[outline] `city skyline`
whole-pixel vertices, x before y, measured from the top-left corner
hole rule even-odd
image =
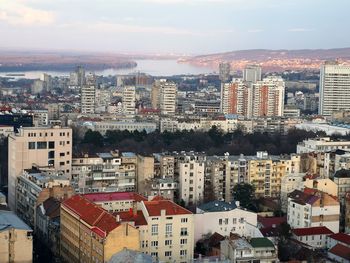
[[[245,49],[289,49],[338,48],[350,46],[350,38],[345,34],[338,34],[346,31],[346,26],[350,21],[345,12],[350,6],[348,1],[338,0],[334,2],[313,0],[305,2],[298,0],[279,1],[275,0],[260,1],[254,0],[247,1],[239,0],[194,0],[190,1],[178,0],[142,0],[120,1],[72,1],[63,0],[52,2],[40,0],[0,0],[0,33],[7,37],[3,39],[0,48],[91,51],[169,53],[202,54]],[[343,18],[339,20],[332,19],[334,16]]]

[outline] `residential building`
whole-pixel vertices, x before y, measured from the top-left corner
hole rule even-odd
[[[106,263],[132,263],[136,262],[143,263],[154,263],[152,256],[142,253],[138,251],[132,250],[125,248],[123,250],[113,255],[109,261]]]
[[[193,259],[194,241],[194,218],[191,212],[176,204],[169,200],[155,197],[152,201],[143,201],[138,204],[138,211],[119,213],[121,220],[127,222],[133,222],[138,227],[140,235],[140,247],[141,251],[152,256],[156,260],[163,262],[188,262]]]
[[[252,82],[254,83],[258,81],[261,81],[262,77],[261,78],[262,73],[261,66],[259,65],[248,65],[244,68],[243,73],[243,80],[248,82]]]
[[[137,207],[137,203],[143,201],[147,201],[147,198],[135,192],[100,192],[96,193],[92,193],[81,195],[86,199],[101,207],[110,213],[114,213],[124,211],[129,211],[134,208]]]
[[[305,244],[306,246],[311,248],[314,249],[325,249],[326,247],[327,241],[327,237],[333,234],[335,234],[325,226],[317,226],[319,227],[298,228],[292,229],[292,238],[296,240],[301,243]]]
[[[37,206],[41,205],[45,200],[51,197],[54,197],[58,199],[63,199],[67,198],[71,196],[75,193],[74,189],[70,186],[70,182],[67,178],[60,176],[56,174],[47,174],[39,170],[35,169],[26,169],[21,176],[17,177],[16,190],[16,213],[29,225],[34,228],[36,224],[36,210]]]
[[[325,152],[340,149],[345,150],[350,149],[350,141],[340,140],[333,140],[329,137],[321,137],[319,138],[314,138],[305,140],[302,142],[298,143],[297,148],[297,154],[301,153],[320,152]]]
[[[32,229],[26,224],[18,217],[12,211],[0,210],[0,262],[16,262],[31,263],[33,260],[33,244]]]
[[[166,81],[162,81],[161,83],[160,81],[159,101],[159,107],[161,115],[175,115],[176,110],[177,94],[177,85],[174,83]]]
[[[31,169],[33,165],[40,167],[46,167],[56,171],[70,179],[71,171],[72,136],[72,129],[58,126],[43,128],[35,127],[24,127],[19,129],[17,133],[9,136],[8,147],[8,196],[9,206],[14,212],[16,208],[16,195],[15,197],[17,177],[21,175],[24,169]]]
[[[288,201],[287,221],[289,225],[293,228],[306,228],[311,227],[324,226],[331,230],[332,232],[337,233],[339,232],[340,206],[338,199],[335,197],[320,191],[315,190],[306,188],[304,191],[296,190],[289,194]]]
[[[344,263],[349,262],[350,262],[350,248],[341,244],[337,244],[329,250],[327,254],[329,259],[330,259],[334,262]]]
[[[10,135],[14,133],[14,128],[13,126],[1,125],[0,126],[0,140],[2,136],[3,137],[8,137]]]
[[[219,79],[220,79],[222,83],[224,83],[230,80],[231,66],[229,62],[221,62],[219,65]]]
[[[36,217],[35,232],[36,236],[46,248],[50,250],[55,257],[59,257],[60,253],[60,207],[61,201],[53,197],[50,197],[41,204],[36,207]]]
[[[90,122],[83,125],[94,131],[98,131],[99,132],[103,135],[105,135],[108,130],[119,130],[124,131],[122,130],[127,130],[130,132],[138,131],[141,132],[145,131],[148,133],[154,132],[157,128],[157,123],[153,122],[149,122],[123,121],[109,121],[105,120],[107,121],[94,122]]]
[[[350,66],[345,65],[341,65],[336,62],[325,62],[325,64],[321,66],[320,73],[320,85],[319,114],[326,116],[331,116],[333,112],[341,110],[345,110],[349,109],[350,105],[350,95],[349,91],[350,83]]]
[[[179,192],[179,200],[183,200],[186,205],[196,204],[202,201],[204,196],[204,182],[205,160],[202,156],[188,155],[190,156],[185,155],[178,163],[178,170]]]
[[[196,212],[194,216],[195,230],[195,243],[201,239],[206,236],[210,233],[217,233],[224,236],[228,236],[232,233],[247,237],[255,237],[258,231],[254,231],[257,226],[257,214],[253,212],[245,210],[241,208],[234,203],[228,203],[221,201],[213,201],[201,205],[197,207]],[[249,225],[253,227],[249,227]]]
[[[124,86],[123,91],[122,103],[123,107],[123,114],[126,116],[134,117],[136,110],[136,87],[134,86]]]
[[[221,248],[222,257],[231,261],[229,262],[251,262],[272,263],[278,261],[277,250],[271,241],[267,238],[262,237],[260,238],[254,238],[248,239],[234,235],[221,242],[220,250]]]
[[[300,189],[303,184],[303,177],[305,174],[296,173],[294,174],[288,174],[282,177],[281,180],[281,191],[280,195],[281,205],[282,211],[287,212],[288,202],[288,194],[292,192],[296,189]]]
[[[137,181],[136,186],[137,192],[142,193],[146,193],[147,183],[148,182],[154,178],[154,157],[152,156],[145,156],[137,155],[137,177],[136,175]]]
[[[99,206],[80,195],[76,195],[62,202],[60,215],[61,225],[61,256],[64,262],[106,262],[111,259],[114,254],[119,252],[126,248],[134,250],[139,250],[139,234],[137,229],[131,225],[118,222],[114,216]]]
[[[330,249],[336,245],[339,244],[343,245],[349,248],[350,248],[350,236],[349,234],[341,233],[334,233],[336,234],[332,234],[328,236],[327,237],[327,242],[326,240],[327,249]]]
[[[96,93],[94,84],[83,84],[85,85],[81,86],[81,113],[84,114],[91,114],[95,113],[95,93]]]
[[[253,86],[253,117],[274,116],[283,116],[284,104],[285,84],[282,78],[273,76],[271,77],[265,78],[261,81],[256,82]]]

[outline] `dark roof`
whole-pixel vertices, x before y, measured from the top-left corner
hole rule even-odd
[[[348,235],[344,233],[335,233],[337,234],[333,234],[328,237],[331,238],[346,244],[350,245],[350,235]]]
[[[198,208],[206,212],[214,212],[229,211],[234,209],[238,207],[234,204],[236,203],[229,203],[222,201],[212,201],[207,203],[206,203],[199,206]]]
[[[330,253],[342,258],[347,259],[345,260],[350,260],[350,248],[347,247],[341,244],[338,244],[336,245],[330,249],[328,253]]]
[[[209,246],[212,247],[220,247],[220,242],[226,238],[220,234],[216,232],[212,234],[209,238]]]
[[[288,197],[292,198],[294,202],[295,202],[302,205],[308,204],[312,204],[317,201],[320,197],[317,196],[313,194],[302,192],[304,191],[297,190],[295,190],[289,194],[288,193]]]
[[[320,226],[322,227],[318,227],[300,228],[292,229],[292,232],[297,236],[317,235],[329,235],[334,233],[326,227],[324,226]]]
[[[265,238],[266,237],[275,237],[279,235],[280,234],[280,230],[279,228],[270,226],[271,227],[267,227],[259,229],[259,230]]]
[[[249,243],[255,248],[266,247],[274,247],[273,243],[267,238],[263,237],[265,238],[260,237],[258,238],[252,238]]]
[[[43,202],[43,206],[45,210],[45,215],[52,219],[60,216],[60,208],[61,202],[55,198],[51,197],[50,197]]]
[[[257,219],[258,221],[263,227],[264,228],[270,227],[277,226],[282,223],[287,222],[287,218],[286,216],[282,217],[263,217],[258,215]]]
[[[341,178],[345,178],[350,177],[350,170],[346,169],[341,169],[337,171],[336,171],[334,175],[334,177]]]

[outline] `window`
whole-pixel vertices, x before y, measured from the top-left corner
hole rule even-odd
[[[60,155],[60,157],[64,157],[65,155],[66,154],[61,152]]]
[[[70,141],[67,141],[67,145],[71,144],[70,143]]]
[[[151,252],[151,256],[154,257],[158,257],[158,252]]]
[[[172,245],[172,240],[165,240],[165,245],[167,246]]]
[[[49,149],[54,149],[55,147],[55,142],[54,141],[50,141],[49,144]]]
[[[171,251],[165,251],[165,256],[167,257],[171,257],[172,253]]]
[[[167,235],[171,235],[172,233],[172,224],[166,224],[166,232],[165,230],[166,234]]]
[[[186,256],[187,254],[187,250],[180,250],[180,256]]]
[[[222,219],[219,219],[219,225],[222,225]]]
[[[235,218],[233,218],[233,224],[236,224],[237,223],[237,219]]]
[[[181,218],[181,223],[187,223],[188,222],[188,218]]]
[[[29,142],[28,145],[28,149],[35,149],[35,142]]]
[[[181,228],[181,230],[180,235],[183,236],[187,236],[188,235],[187,228]]]
[[[152,235],[158,235],[158,225],[154,224],[156,225],[152,225],[151,230]]]
[[[37,149],[47,149],[47,142],[37,142]]]
[[[49,151],[48,154],[48,158],[51,159],[55,158],[55,151]]]
[[[60,166],[66,165],[65,164],[65,162],[60,162]]]
[[[151,241],[151,247],[158,247],[158,241]]]
[[[225,219],[225,223],[227,226],[228,222],[228,218]]]
[[[180,239],[180,244],[182,245],[187,244],[187,239]]]

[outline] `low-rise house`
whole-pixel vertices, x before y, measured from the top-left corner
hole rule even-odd
[[[341,244],[337,244],[328,251],[328,258],[332,260],[334,262],[345,263],[350,262],[350,248]]]
[[[341,244],[350,248],[350,235],[343,233],[337,233],[335,234],[334,234],[327,236],[327,248],[329,249],[333,247],[338,244]]]
[[[328,236],[333,234],[333,232],[326,227],[322,226],[324,227],[318,227],[300,228],[292,229],[292,238],[304,244],[309,247],[314,248],[325,248],[326,246],[326,241]]]
[[[235,203],[227,203],[223,201],[214,201],[203,204],[197,207],[196,214],[194,215],[195,221],[195,242],[196,242],[208,234],[215,232],[227,237],[231,233],[235,233],[241,236],[246,236],[255,237],[255,233],[249,230],[252,229],[246,226],[249,225],[257,228],[257,214],[253,212],[243,209],[239,207],[239,202]]]

